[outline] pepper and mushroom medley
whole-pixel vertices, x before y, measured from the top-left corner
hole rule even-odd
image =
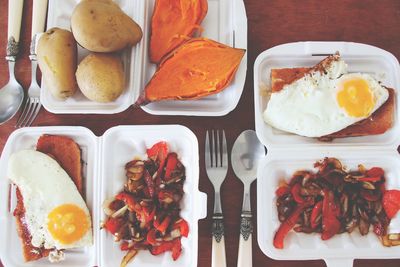
[[[327,240],[337,234],[346,232],[350,233],[357,228],[361,235],[367,235],[372,225],[373,232],[381,239],[382,243],[386,245],[387,234],[386,232],[392,216],[388,217],[385,204],[382,200],[385,193],[385,175],[383,169],[378,167],[367,169],[361,164],[356,171],[347,171],[339,160],[334,158],[326,158],[315,163],[313,167],[317,168],[317,172],[302,170],[294,173],[289,183],[283,182],[275,192],[277,199],[276,203],[278,214],[278,218],[281,224],[274,237],[273,246],[283,250],[285,237],[292,228],[295,232],[312,233],[321,233],[321,240]]]
[[[173,152],[168,152],[167,142],[160,142],[147,149],[148,160],[132,160],[125,165],[127,180],[124,186],[124,190],[111,199],[107,200],[103,203],[103,208],[107,217],[103,224],[103,228],[114,236],[115,241],[120,242],[120,249],[128,252],[120,264],[124,266],[137,254],[138,250],[149,250],[154,256],[171,250],[173,259],[177,260],[182,252],[181,241],[182,236],[187,237],[189,232],[188,224],[180,215],[180,201],[184,195],[183,186],[185,179],[185,168],[179,160],[177,154]]]

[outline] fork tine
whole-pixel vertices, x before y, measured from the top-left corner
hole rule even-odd
[[[205,149],[205,162],[206,168],[211,167],[212,163],[211,164],[210,150],[209,133],[208,129],[206,132]]]
[[[19,116],[17,123],[15,125],[16,128],[18,128],[18,126],[23,119],[25,118],[26,114],[27,107],[29,107],[28,101],[29,103],[29,98],[27,98],[24,105],[24,108]]]
[[[225,132],[226,131],[222,130],[222,166],[224,167],[228,166],[228,159],[227,144],[226,139]]]
[[[24,118],[21,122],[19,126],[19,128],[25,127],[26,123],[30,118],[31,117],[33,112],[35,108],[35,103],[31,100],[33,99],[30,99],[30,103],[25,117]]]
[[[216,162],[215,164],[216,158],[215,141],[215,134],[213,129],[211,132],[211,148],[210,146],[211,154],[211,166],[214,167],[216,166]]]
[[[221,166],[221,158],[220,141],[220,137],[219,139],[220,134],[219,130],[216,130],[216,165],[214,166],[219,167]]]
[[[25,121],[29,118],[32,111],[33,103],[32,103],[30,98],[28,98],[26,104],[26,111],[23,118],[22,117],[20,121],[18,122],[20,123],[15,126],[18,128],[22,127],[23,124],[24,126]]]
[[[34,121],[38,114],[40,110],[41,106],[41,104],[39,100],[37,99],[35,99],[36,105],[35,109],[31,117],[24,127],[26,127],[27,125],[27,127],[31,126],[32,122]]]
[[[19,117],[15,127],[18,128],[19,128],[19,126],[25,118],[26,116],[27,110],[28,110],[30,106],[29,101],[30,103],[30,98],[27,98],[25,102],[23,110],[20,116]]]

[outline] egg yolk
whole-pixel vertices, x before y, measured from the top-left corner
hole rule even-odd
[[[374,96],[370,89],[368,84],[366,80],[360,79],[351,79],[343,82],[339,91],[337,94],[337,100],[340,107],[344,109],[349,116],[354,117],[368,117],[372,111],[375,104]]]
[[[63,244],[70,244],[75,242],[79,240],[83,237],[90,227],[90,223],[86,214],[79,206],[71,204],[64,204],[53,209],[48,215],[48,229],[53,238]]]

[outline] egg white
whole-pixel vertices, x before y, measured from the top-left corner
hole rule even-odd
[[[91,219],[89,211],[83,199],[72,180],[61,166],[51,157],[43,153],[33,150],[21,150],[12,155],[8,163],[8,177],[13,183],[17,185],[22,194],[25,210],[25,221],[28,229],[32,236],[32,245],[36,247],[44,246],[46,248],[66,249],[87,246],[92,244],[92,232],[91,225],[89,229],[81,239],[71,244],[63,244],[53,238],[47,227],[48,215],[52,210],[58,206],[65,204],[74,204],[80,207],[84,211],[89,222],[91,224]]]
[[[375,100],[375,104],[371,113],[378,109],[389,97],[388,90],[380,85],[373,77],[367,74],[355,73],[347,74],[347,66],[342,59],[332,62],[330,66],[323,72],[315,71],[288,85],[284,86],[282,90],[278,92],[272,93],[266,109],[263,114],[264,121],[275,128],[288,132],[308,137],[319,137],[337,132],[361,120],[365,119],[365,117],[351,117],[337,104],[336,95],[342,82],[347,79],[361,78],[367,82]]]

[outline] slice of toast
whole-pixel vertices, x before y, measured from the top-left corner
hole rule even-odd
[[[42,135],[37,142],[37,150],[43,153],[48,154],[53,157],[68,174],[72,179],[81,195],[83,196],[83,186],[81,152],[79,146],[71,139],[67,137],[51,135]],[[52,249],[47,249],[34,247],[31,243],[31,236],[25,222],[25,209],[23,201],[23,197],[18,187],[16,191],[17,199],[17,205],[14,211],[14,215],[16,218],[17,230],[22,242],[23,250],[23,254],[26,262],[38,260],[39,259],[48,256]]]
[[[389,92],[389,97],[387,101],[368,118],[347,127],[337,132],[319,138],[320,140],[329,141],[335,138],[349,137],[382,134],[392,127],[395,108],[395,90],[393,89],[387,88]],[[311,72],[317,70],[321,70],[321,63],[326,62],[329,60],[334,60],[333,56],[330,56],[315,66],[310,68],[293,68],[271,69],[271,89],[272,93],[282,90],[285,85],[290,84]]]
[[[314,66],[312,67],[287,68],[277,69],[271,69],[271,87],[272,93],[282,90],[285,85],[290,84],[310,73],[315,72],[319,72],[324,73],[328,69],[329,69],[331,64],[335,61],[340,60],[340,56],[337,52],[337,54],[331,55],[327,57]]]
[[[31,243],[32,238],[30,233],[25,222],[25,208],[23,202],[23,198],[21,192],[17,187],[16,191],[17,201],[16,209],[15,207],[14,214],[16,221],[17,231],[19,235],[22,242],[22,246],[23,254],[25,261],[29,262],[30,261],[34,261],[44,257],[48,256],[51,250],[47,249],[34,247]]]
[[[82,172],[81,151],[78,145],[75,141],[70,138],[62,136],[52,135],[42,135],[39,139],[36,146],[37,151],[53,156],[54,158],[73,180],[78,190],[83,197],[83,185]]]

